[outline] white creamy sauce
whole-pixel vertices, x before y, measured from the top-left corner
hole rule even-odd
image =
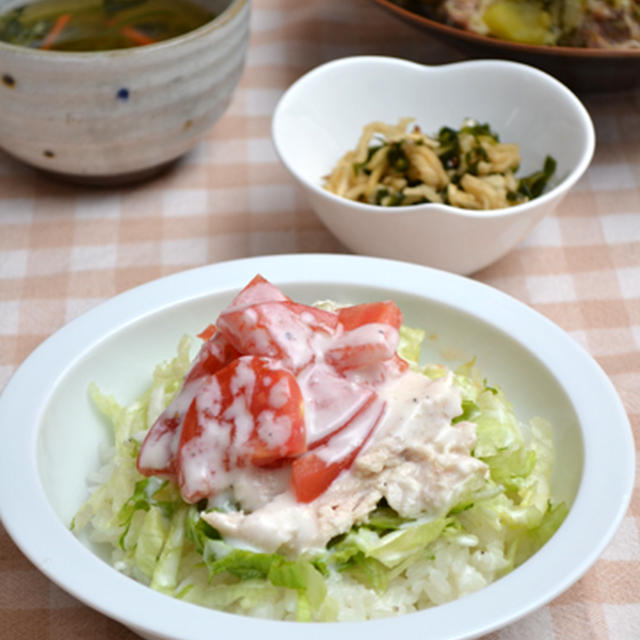
[[[408,371],[378,390],[381,402],[386,401],[385,415],[349,470],[343,471],[324,493],[310,503],[298,503],[282,476],[273,471],[244,474],[240,488],[234,485],[235,498],[244,510],[237,512],[209,512],[201,516],[230,542],[270,552],[280,551],[294,555],[306,550],[323,548],[331,538],[350,529],[355,523],[363,522],[383,496],[401,516],[412,517],[423,515],[437,516],[447,512],[465,493],[484,481],[488,472],[485,464],[470,455],[476,440],[474,423],[462,422],[452,425],[450,420],[461,413],[460,391],[453,385],[452,373],[433,381],[418,373]],[[376,403],[371,403],[367,409],[375,410]]]
[[[341,460],[347,453],[357,450],[369,438],[372,428],[383,414],[386,405],[385,401],[378,397],[374,397],[366,406],[351,419],[346,427],[341,430],[326,443],[313,451],[320,459],[328,465]]]
[[[231,485],[234,480],[225,467],[224,451],[230,446],[230,431],[222,429],[210,429],[199,438],[189,441],[180,451],[181,465],[181,471],[185,485],[189,487],[190,491],[206,495],[223,491]],[[211,465],[204,465],[199,462],[206,457],[211,461]]]
[[[145,446],[141,449],[139,462],[144,467],[156,469],[164,469],[177,452],[179,443],[180,432],[173,429],[167,428],[163,430],[156,430],[150,438],[145,441]],[[182,420],[195,396],[199,393],[205,381],[201,378],[186,383],[181,391],[173,400],[165,411],[166,416],[175,416],[175,420]]]
[[[277,496],[286,492],[290,486],[290,468],[286,466],[274,469],[257,468],[249,465],[241,473],[237,473],[233,485],[233,500],[242,505],[246,512],[252,512],[268,504]]]
[[[371,406],[363,409],[376,395],[370,387],[340,374],[330,365],[325,362],[325,356],[337,341],[343,338],[341,348],[358,347],[372,340],[393,337],[390,327],[372,323],[356,330],[333,336],[324,331],[313,331],[309,325],[323,326],[310,312],[301,314],[306,324],[292,322],[291,312],[285,307],[277,304],[269,305],[270,320],[277,343],[285,345],[293,357],[284,360],[284,367],[298,372],[296,379],[304,400],[304,416],[307,445],[322,444],[315,450],[321,459],[328,463],[340,458],[342,453],[351,450],[365,440],[371,425],[371,419],[381,413],[383,401],[376,399]],[[218,430],[211,415],[217,415],[216,411],[206,411],[215,401],[207,390],[203,395],[203,401],[198,400],[198,419],[203,428],[197,442],[189,442],[188,455],[181,455],[182,481],[189,495],[199,494],[207,486],[221,490],[230,487],[238,474],[228,466],[235,466],[238,456],[245,454],[243,450],[256,423],[256,418],[251,414],[245,395],[250,395],[255,383],[255,371],[240,358],[241,363],[232,379],[231,390],[237,397],[222,417],[234,431],[233,446],[226,470],[219,470],[220,478],[214,479],[210,469],[218,467],[222,455],[211,450],[215,440],[207,431]],[[265,444],[285,443],[291,433],[291,423],[279,420],[267,425],[265,417],[258,413],[257,424],[259,435]],[[268,398],[269,406],[276,410],[290,399],[287,379],[282,379],[270,388]],[[347,422],[349,426],[327,443],[322,441]],[[250,324],[256,315],[254,309],[242,309]],[[262,341],[260,330],[251,326],[252,340]],[[390,346],[395,350],[397,339],[396,335]],[[354,336],[355,342],[347,341],[346,336]],[[267,387],[272,380],[263,379]],[[267,348],[266,342],[260,347]]]
[[[278,416],[272,411],[262,410],[256,418],[258,429],[258,434],[260,438],[268,447],[273,448],[282,447],[290,437],[292,426],[289,416]]]
[[[460,391],[453,385],[453,375],[449,373],[433,382],[421,374],[410,371],[383,390],[381,394],[388,402],[388,411],[371,442],[355,461],[354,472],[366,480],[370,480],[381,491],[391,507],[404,517],[416,517],[422,514],[439,514],[445,512],[460,500],[462,494],[470,488],[469,481],[485,481],[487,470],[486,464],[470,455],[476,442],[475,425],[469,422],[451,424],[451,420],[461,413]]]
[[[276,409],[284,407],[290,396],[288,379],[284,378],[271,386],[271,382],[270,377],[264,380],[265,386],[270,386],[268,401],[270,407]]]
[[[391,357],[397,348],[397,330],[392,326],[380,323],[368,323],[346,332],[334,342],[330,352],[351,349],[355,347],[373,345],[379,346],[389,353],[386,357]]]
[[[256,382],[256,377],[255,372],[246,358],[240,358],[236,361],[238,365],[235,370],[234,374],[231,379],[230,389],[233,395],[237,395],[244,390],[249,390],[249,394]]]
[[[461,412],[461,398],[451,373],[435,381],[408,369],[395,354],[399,332],[389,324],[369,323],[347,331],[332,317],[307,311],[285,299],[261,300],[273,294],[273,288],[261,285],[240,295],[233,307],[220,315],[217,328],[237,333],[239,351],[269,356],[269,364],[255,370],[256,359],[251,356],[236,358],[231,380],[205,374],[187,382],[143,445],[139,462],[145,467],[165,471],[175,456],[183,498],[194,502],[208,495],[210,507],[240,506],[240,511],[211,511],[201,516],[230,542],[269,552],[279,551],[296,555],[308,549],[323,549],[330,539],[364,520],[383,497],[402,517],[435,517],[447,512],[469,491],[484,482],[488,472],[485,464],[470,455],[476,442],[475,425],[469,422],[451,423]],[[256,436],[273,451],[286,446],[294,428],[287,404],[301,395],[304,409],[304,428],[308,453],[326,467],[341,468],[350,463],[319,496],[309,502],[298,501],[292,487],[290,463],[278,469],[255,467],[251,461]],[[180,449],[182,421],[195,397],[196,423]],[[263,301],[259,310],[245,305]]]
[[[306,438],[309,445],[321,441],[354,416],[372,396],[373,392],[358,385],[337,373],[333,368],[322,362],[317,362],[303,370],[298,376],[298,382],[305,400],[305,414]]]
[[[261,304],[259,311],[251,307],[223,312],[216,322],[220,328],[231,333],[243,346],[243,351],[275,358],[281,358],[287,369],[295,372],[299,371],[312,362],[317,354],[325,351],[327,343],[332,339],[331,328],[309,312],[303,312],[300,316],[296,315],[296,311],[280,301],[275,302],[269,301]],[[268,331],[264,327],[265,323],[269,327]],[[237,320],[240,313],[241,321]]]

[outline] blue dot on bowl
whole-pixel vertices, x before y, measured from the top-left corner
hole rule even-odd
[[[124,87],[123,87],[118,90],[118,91],[116,95],[117,99],[123,101],[127,101],[129,97],[129,92],[128,88]]]

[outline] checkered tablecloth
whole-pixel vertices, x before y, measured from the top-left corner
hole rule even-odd
[[[94,189],[62,183],[30,169],[0,152],[0,389],[24,359],[44,339],[74,317],[119,292],[169,273],[227,259],[275,253],[345,251],[312,213],[277,160],[270,139],[270,120],[275,104],[285,88],[307,70],[330,59],[353,54],[389,54],[431,63],[460,59],[459,54],[388,15],[369,0],[254,0],[251,41],[246,70],[229,110],[203,142],[167,173],[143,184],[114,189]],[[513,253],[473,277],[508,293],[537,309],[563,328],[595,357],[613,381],[628,412],[636,439],[640,443],[640,88],[615,94],[582,96],[597,128],[597,149],[591,168],[553,216],[544,220]],[[640,640],[640,503],[637,490],[619,531],[598,562],[576,585],[545,607],[484,640]],[[133,633],[74,600],[40,574],[19,551],[0,526],[0,640],[133,640]],[[20,425],[0,425],[4,434]]]

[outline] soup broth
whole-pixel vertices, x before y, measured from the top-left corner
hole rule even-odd
[[[213,12],[190,0],[40,0],[33,3],[18,7],[0,16],[0,40],[13,44],[42,49],[82,52],[120,49],[146,45],[178,36],[201,26],[216,17]]]

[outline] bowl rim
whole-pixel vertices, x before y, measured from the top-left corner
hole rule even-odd
[[[296,179],[315,194],[339,206],[348,208],[371,215],[388,216],[404,214],[417,216],[436,211],[465,218],[475,218],[490,219],[512,217],[549,204],[572,188],[585,172],[592,160],[596,142],[594,125],[587,109],[575,94],[561,82],[549,74],[534,67],[520,62],[487,58],[459,61],[441,64],[429,65],[390,56],[363,55],[340,58],[321,64],[301,76],[286,90],[277,103],[272,119],[271,134],[277,154],[283,164]],[[502,209],[478,210],[466,209],[438,203],[432,203],[387,207],[354,201],[329,192],[303,176],[288,159],[280,142],[285,133],[282,129],[281,120],[290,103],[295,101],[296,92],[309,83],[315,82],[326,73],[342,67],[357,66],[363,64],[394,65],[426,72],[451,69],[469,69],[481,67],[507,68],[516,69],[531,76],[536,76],[562,95],[579,120],[583,134],[580,161],[550,190],[527,202]]]
[[[372,640],[386,640],[390,633],[414,633],[417,624],[431,626],[433,640],[463,640],[500,628],[535,610],[564,591],[589,569],[613,536],[626,511],[631,498],[635,468],[635,447],[629,421],[613,384],[592,357],[555,324],[525,304],[481,282],[415,264],[377,258],[335,254],[299,254],[250,258],[218,263],[167,276],[126,291],[83,314],[52,335],[23,362],[0,396],[0,412],[4,417],[4,428],[18,420],[25,428],[13,432],[0,450],[0,509],[6,531],[38,569],[79,600],[141,633],[185,640],[205,640],[214,624],[219,631],[266,634],[267,639],[298,640],[300,629],[297,623],[263,620],[214,611],[174,599],[127,578],[95,556],[62,523],[45,496],[37,469],[36,449],[43,411],[65,369],[91,350],[101,340],[139,320],[189,301],[220,293],[229,294],[245,284],[248,274],[265,273],[274,283],[284,286],[295,284],[349,285],[391,290],[443,304],[487,323],[533,353],[526,337],[545,335],[545,341],[536,341],[535,357],[552,372],[572,403],[580,424],[584,450],[582,479],[568,517],[548,543],[517,570],[477,592],[447,604],[404,616],[354,623],[306,623],[303,629],[315,637],[352,640],[354,631],[367,633]],[[478,615],[471,620],[459,612],[469,605]],[[42,545],[42,528],[46,528],[50,544]],[[41,527],[33,527],[32,513],[37,513]],[[533,592],[522,592],[522,585],[533,585]],[[529,328],[516,320],[526,318]],[[580,377],[569,375],[579,369]]]
[[[456,39],[460,39],[481,45],[499,49],[507,49],[516,52],[546,56],[559,56],[568,58],[613,60],[618,59],[633,59],[640,58],[640,48],[603,49],[591,47],[578,47],[547,45],[526,44],[483,35],[454,26],[443,23],[400,6],[391,0],[373,0],[378,4],[389,11],[410,22]]]
[[[239,14],[245,5],[250,6],[250,0],[230,0],[223,11],[204,24],[183,34],[147,45],[98,51],[71,51],[43,50],[10,43],[0,40],[0,54],[4,52],[24,56],[38,60],[46,59],[48,61],[59,60],[60,62],[89,61],[98,58],[109,58],[125,56],[143,56],[161,49],[170,49],[204,37],[228,24]]]

